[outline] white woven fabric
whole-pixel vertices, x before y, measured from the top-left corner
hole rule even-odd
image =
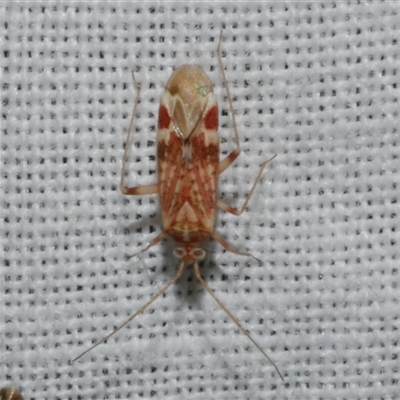
[[[2,114],[1,147],[3,263],[1,267],[1,386],[17,386],[27,399],[356,399],[399,398],[399,101],[399,40],[400,6],[398,2],[351,2],[223,3],[40,3],[2,3]],[[150,298],[176,272],[172,240],[161,243],[140,256],[127,259],[161,231],[157,196],[125,197],[118,191],[124,141],[135,98],[131,70],[143,87],[129,164],[129,184],[156,182],[155,140],[158,102],[166,82],[174,68],[186,63],[200,64],[213,80],[219,101],[222,149],[226,153],[234,148],[232,124],[216,56],[219,31],[223,30],[223,60],[234,101],[243,152],[237,161],[220,179],[220,196],[229,204],[241,206],[261,162],[277,154],[277,158],[267,166],[263,180],[242,217],[220,212],[215,229],[237,249],[251,252],[263,262],[229,253],[214,241],[203,243],[208,255],[201,269],[207,282],[274,360],[286,378],[283,383],[272,367],[195,280],[190,267],[176,286],[118,334],[73,364],[68,362],[109,333]]]

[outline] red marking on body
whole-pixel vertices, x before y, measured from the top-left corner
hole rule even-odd
[[[205,117],[204,122],[205,128],[211,130],[217,130],[218,128],[218,109],[216,105],[215,105],[208,111]]]
[[[164,105],[160,105],[159,112],[158,125],[158,129],[165,129],[169,127],[171,120],[170,116],[167,109]]]
[[[193,166],[193,172],[199,185],[200,196],[201,200],[201,209],[203,209],[207,217],[213,218],[213,212],[215,212],[216,196],[216,192],[215,188],[218,177],[217,170],[218,172],[219,146],[212,144],[205,146],[204,145],[196,147],[196,161]],[[196,139],[201,139],[201,137],[197,137]]]

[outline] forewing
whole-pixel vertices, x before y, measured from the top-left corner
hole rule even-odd
[[[219,152],[218,115],[218,108],[214,96],[212,96],[208,105],[207,110],[202,121],[199,125],[196,133],[191,137],[192,155],[192,170],[193,180],[196,182],[199,192],[197,207],[200,213],[199,217],[204,220],[211,219],[214,224],[217,194],[218,176]],[[206,224],[210,227],[210,222]]]
[[[174,206],[173,203],[176,202],[176,194],[180,191],[181,181],[180,176],[182,168],[183,152],[183,138],[173,129],[171,119],[167,115],[170,111],[161,103],[159,115],[159,123],[157,139],[158,174],[161,208],[163,216],[169,213]]]

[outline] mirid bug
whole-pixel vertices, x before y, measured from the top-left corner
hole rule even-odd
[[[168,236],[172,237],[178,244],[172,254],[180,261],[176,275],[155,295],[125,322],[107,336],[74,359],[73,362],[108,339],[142,312],[180,278],[186,265],[193,265],[195,276],[203,287],[214,299],[238,327],[273,365],[283,381],[283,377],[276,365],[260,346],[249,334],[236,318],[218,298],[201,276],[199,264],[205,257],[205,250],[198,246],[205,238],[212,237],[231,253],[254,257],[250,253],[237,251],[221,236],[214,229],[217,208],[238,216],[243,213],[260,179],[268,160],[261,164],[253,185],[241,209],[234,208],[217,199],[218,178],[235,160],[241,152],[239,137],[230,94],[222,63],[220,51],[222,35],[221,33],[217,50],[218,63],[221,71],[232,118],[235,137],[235,149],[225,158],[219,162],[218,104],[210,80],[201,67],[190,65],[183,65],[172,74],[168,81],[161,99],[159,108],[157,142],[157,157],[158,183],[142,186],[126,187],[124,180],[135,115],[140,95],[140,88],[133,75],[133,79],[137,92],[133,112],[128,132],[121,175],[120,188],[124,195],[138,195],[159,194],[163,231],[136,255],[147,250]]]

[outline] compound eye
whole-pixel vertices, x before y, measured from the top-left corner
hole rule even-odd
[[[185,255],[185,250],[183,248],[179,247],[173,250],[173,256],[176,258],[180,260],[182,260]]]
[[[198,248],[197,248],[193,250],[192,253],[193,258],[197,261],[202,261],[205,257],[206,253],[204,249]]]

